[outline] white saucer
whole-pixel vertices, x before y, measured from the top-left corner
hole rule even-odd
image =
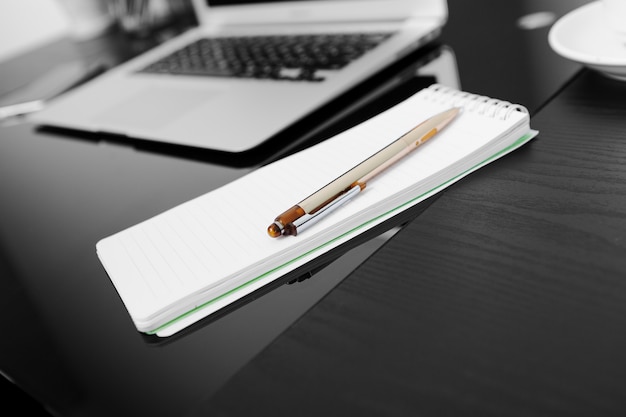
[[[612,34],[604,21],[601,1],[596,1],[585,5],[569,13],[558,20],[551,28],[548,37],[549,43],[554,51],[566,58],[580,63],[601,72],[610,77],[626,81],[626,42],[621,41],[617,36]]]

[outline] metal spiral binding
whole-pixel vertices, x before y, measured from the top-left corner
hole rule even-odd
[[[439,84],[433,84],[425,89],[425,95],[435,101],[452,104],[452,106],[461,107],[468,111],[477,113],[489,117],[505,120],[515,111],[519,111],[525,113],[529,112],[524,106],[517,104],[513,104],[507,101],[496,99],[481,95],[460,91],[456,89]]]

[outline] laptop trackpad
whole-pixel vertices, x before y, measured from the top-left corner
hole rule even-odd
[[[96,123],[105,127],[109,125],[132,129],[144,129],[165,126],[199,106],[204,102],[217,96],[221,91],[190,91],[171,90],[167,88],[150,88],[139,92],[125,100],[120,102],[96,116]]]

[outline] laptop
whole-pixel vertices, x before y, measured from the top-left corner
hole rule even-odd
[[[192,0],[199,22],[198,26],[119,66],[50,102],[46,109],[33,115],[32,119],[36,124],[84,131],[119,135],[139,139],[235,153],[251,150],[379,71],[436,37],[447,20],[447,0]]]

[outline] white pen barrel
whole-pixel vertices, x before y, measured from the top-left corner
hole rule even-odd
[[[326,202],[344,191],[353,184],[378,167],[398,154],[404,149],[412,143],[401,140],[397,140],[370,157],[342,175],[315,193],[298,203],[298,205],[308,213],[312,212],[324,205]]]
[[[426,141],[449,123],[458,112],[459,108],[454,108],[436,115],[418,125],[398,139],[342,175],[299,203],[297,205],[308,214],[314,213],[334,198],[344,192],[351,186],[357,182],[365,183],[371,178]]]

